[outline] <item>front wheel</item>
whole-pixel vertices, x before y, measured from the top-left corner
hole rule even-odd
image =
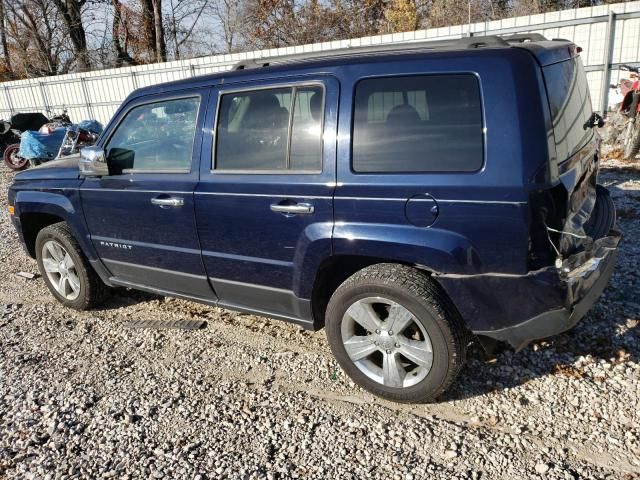
[[[451,385],[464,363],[466,348],[466,330],[459,314],[441,289],[425,274],[414,268],[395,264],[378,264],[361,270],[345,281],[334,293],[327,308],[326,319],[326,330],[329,343],[340,366],[358,385],[378,396],[398,402],[413,403],[433,401]]]
[[[635,118],[628,121],[624,138],[624,158],[627,160],[633,160],[640,150],[640,114],[636,114]]]
[[[25,169],[29,165],[28,159],[19,156],[20,144],[12,144],[7,147],[4,152],[4,161],[7,166],[13,170],[17,171]]]
[[[47,286],[56,299],[65,306],[79,310],[84,310],[94,307],[103,301],[107,295],[108,289],[91,267],[66,223],[62,222],[48,226],[39,232],[36,239],[36,255],[39,269]]]

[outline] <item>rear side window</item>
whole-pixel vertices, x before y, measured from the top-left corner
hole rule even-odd
[[[310,86],[290,87],[224,94],[220,102],[216,145],[215,170],[274,171],[321,170],[322,150],[322,119],[324,108],[323,88],[319,85]]]
[[[578,56],[576,59],[554,64],[543,68],[550,108],[556,146],[557,161],[562,162],[578,151],[581,147],[585,145],[593,133],[591,129],[585,129],[584,125],[592,114],[592,106],[586,77],[581,60]]]
[[[111,174],[121,174],[131,170],[140,171],[187,171],[191,168],[193,146],[199,102],[199,97],[175,99],[140,105],[131,109],[117,127],[105,148]]]
[[[403,77],[390,77],[362,80],[356,86],[354,110],[352,164],[354,172],[410,172],[475,171],[481,168],[483,161],[483,131],[480,95],[478,81],[472,74],[452,74]]]

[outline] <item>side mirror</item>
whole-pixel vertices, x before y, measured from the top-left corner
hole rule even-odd
[[[80,150],[80,157],[79,166],[80,174],[84,176],[107,176],[109,172],[108,166],[104,150],[102,148],[95,146],[88,146],[90,147],[85,147]]]

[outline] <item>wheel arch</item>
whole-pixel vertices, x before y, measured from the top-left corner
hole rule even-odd
[[[311,307],[314,323],[317,328],[322,328],[324,325],[326,308],[330,299],[333,294],[342,283],[357,272],[365,268],[376,264],[391,263],[408,266],[421,271],[430,276],[433,272],[424,266],[397,260],[392,260],[388,258],[354,255],[335,255],[324,260],[320,265],[313,283],[311,298]]]
[[[317,262],[317,268],[309,269],[306,278],[302,278],[300,284],[304,286],[301,298],[311,298],[311,308],[314,324],[319,328],[324,325],[324,313],[330,297],[340,284],[361,269],[378,263],[389,263],[403,265],[415,268],[429,275],[445,272],[461,274],[478,271],[482,265],[478,252],[466,237],[451,231],[432,229],[426,236],[424,229],[408,228],[399,228],[392,226],[368,225],[347,225],[334,232],[332,244],[332,255]],[[359,239],[354,245],[354,239]]]
[[[65,220],[61,217],[55,214],[42,212],[25,212],[20,215],[20,220],[22,228],[22,233],[25,246],[28,253],[32,258],[36,258],[36,253],[35,249],[36,239],[40,231],[45,228],[56,223],[64,222]]]

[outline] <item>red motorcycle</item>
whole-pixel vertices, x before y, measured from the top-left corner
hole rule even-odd
[[[628,160],[633,159],[640,150],[640,68],[627,65],[622,65],[619,69],[631,72],[628,79],[621,79],[617,88],[623,98],[620,104],[619,111],[627,118],[624,130],[624,158]]]

